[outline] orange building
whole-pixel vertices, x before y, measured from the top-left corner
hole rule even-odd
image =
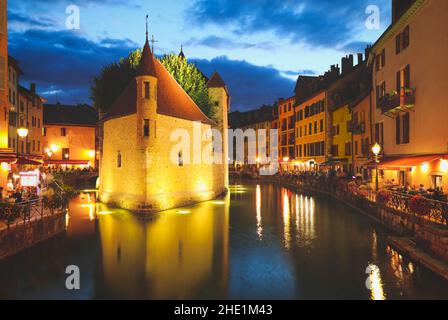
[[[55,105],[44,105],[43,130],[43,149],[46,164],[53,167],[72,168],[77,168],[96,167],[97,154],[96,149],[96,127],[98,118],[97,113],[92,107],[85,105],[79,105],[75,106],[69,105],[53,104]]]
[[[294,109],[296,98],[294,96],[285,100],[281,98],[278,103],[278,121],[279,129],[278,127],[279,143],[279,160],[283,166],[284,169],[291,169],[292,167],[291,163],[295,158],[295,113]]]
[[[5,187],[7,183],[7,179],[10,169],[10,164],[16,161],[15,153],[12,149],[8,148],[8,119],[7,115],[9,110],[8,97],[8,49],[7,18],[7,0],[1,0],[0,3],[0,112],[0,164],[1,162],[0,171],[0,187]]]
[[[447,74],[448,66],[448,45],[446,29],[448,18],[448,1],[432,0],[394,0],[392,9],[393,18],[392,24],[373,46],[369,62],[374,67],[372,80],[374,88],[375,140],[382,145],[383,155],[380,162],[381,180],[419,187],[420,183],[427,187],[443,187],[444,191],[448,191],[448,165],[446,160],[448,152],[448,127],[445,122],[448,117],[448,109],[445,94],[448,90]]]

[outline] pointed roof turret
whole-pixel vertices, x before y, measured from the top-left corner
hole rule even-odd
[[[215,71],[214,73],[207,83],[208,88],[226,88],[226,84],[225,83],[221,77],[218,72]]]
[[[146,41],[142,51],[141,58],[139,66],[137,70],[137,76],[151,76],[156,77],[156,75],[154,63],[154,57],[149,44],[148,31],[148,14],[146,17]]]
[[[179,57],[185,59],[186,59],[186,58],[183,51],[183,46],[181,43],[181,50],[179,54]]]

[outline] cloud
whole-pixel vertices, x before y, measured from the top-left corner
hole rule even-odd
[[[202,46],[211,48],[216,49],[233,49],[237,48],[242,49],[253,49],[258,48],[262,49],[269,50],[273,48],[272,44],[267,42],[259,43],[255,44],[255,43],[242,42],[216,36],[208,36],[203,38],[197,39],[199,38],[193,38],[184,43],[189,46]]]
[[[232,98],[232,110],[249,110],[262,105],[272,103],[280,97],[288,97],[292,96],[295,83],[293,80],[286,78],[281,75],[280,71],[272,67],[261,66],[257,66],[243,60],[230,60],[225,55],[211,60],[199,59],[192,59],[191,61],[196,63],[199,69],[208,76],[212,75],[214,71],[218,71],[227,85]]]
[[[30,16],[25,14],[8,10],[8,24],[18,24],[25,25],[29,27],[35,27],[33,28],[39,27],[46,28],[50,27],[54,27],[56,26],[56,22],[52,19],[45,17]]]
[[[69,31],[29,30],[22,32],[11,32],[9,38],[10,53],[19,60],[25,74],[22,79],[22,83],[37,82],[38,91],[51,102],[59,101],[63,103],[91,103],[89,90],[93,77],[97,75],[104,66],[125,56],[139,45],[128,39],[118,39],[108,38],[95,42],[82,37],[80,33]],[[215,70],[218,70],[228,85],[232,98],[232,110],[245,110],[265,104],[273,102],[280,97],[287,97],[293,94],[294,83],[292,79],[283,76],[280,71],[271,66],[257,66],[243,60],[231,60],[224,56],[210,60],[200,59],[192,59],[203,73],[210,77]]]
[[[9,50],[11,55],[18,59],[25,74],[22,79],[25,83],[36,82],[41,93],[46,91],[52,103],[57,98],[65,102],[77,101],[84,102],[89,100],[89,88],[92,80],[100,71],[102,67],[125,56],[139,46],[128,39],[119,40],[115,39],[107,39],[97,42],[86,39],[76,32],[70,31],[28,30],[24,32],[10,32],[9,37]]]
[[[202,27],[208,24],[213,24],[225,28],[230,28],[236,34],[251,34],[259,32],[274,32],[279,38],[288,38],[293,42],[304,42],[314,46],[335,47],[342,45],[355,36],[357,32],[365,29],[365,21],[368,16],[365,12],[368,5],[375,4],[379,6],[383,19],[389,14],[390,0],[359,0],[355,1],[337,0],[304,0],[300,1],[294,0],[248,0],[195,0],[189,8],[186,15],[191,22]]]

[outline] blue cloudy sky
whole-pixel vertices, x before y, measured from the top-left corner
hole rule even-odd
[[[300,74],[310,75],[324,73],[331,64],[338,64],[342,55],[362,51],[367,44],[374,42],[390,22],[390,0],[189,0],[68,0],[8,0],[9,44],[10,54],[19,59],[25,74],[22,83],[37,82],[39,92],[51,102],[74,103],[91,103],[89,89],[93,77],[107,64],[127,55],[130,51],[143,45],[146,13],[150,13],[150,34],[154,34],[158,42],[155,49],[157,55],[172,52],[178,53],[182,42],[188,59],[196,62],[199,67],[208,77],[217,69],[228,84],[232,97],[232,108],[242,110],[250,109],[266,103],[271,103],[279,97],[291,97],[296,77]],[[380,30],[369,30],[365,27],[366,9],[370,4],[380,7],[381,25]],[[67,30],[65,26],[67,17],[66,8],[70,5],[76,5],[80,8],[81,30]]]

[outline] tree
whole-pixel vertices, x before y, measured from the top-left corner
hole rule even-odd
[[[124,89],[134,77],[141,58],[141,50],[135,50],[129,54],[127,58],[123,58],[117,63],[113,63],[104,67],[99,76],[94,78],[93,84],[91,88],[92,99],[94,103],[94,107],[102,112],[107,112]],[[159,60],[178,83],[207,116],[213,118],[212,108],[207,86],[207,79],[192,62],[190,63],[184,58],[174,54],[168,54],[159,59]]]

